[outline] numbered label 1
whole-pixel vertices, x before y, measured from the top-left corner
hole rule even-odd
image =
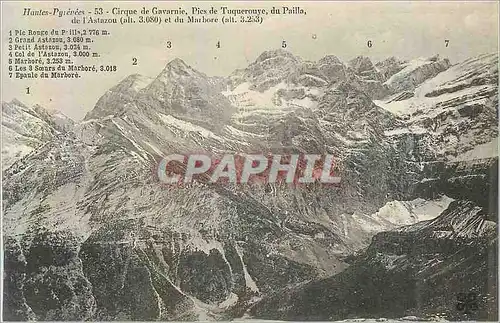
[[[221,45],[219,40],[216,45],[217,48],[221,48]]]

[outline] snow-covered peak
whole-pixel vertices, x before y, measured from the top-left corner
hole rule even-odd
[[[127,91],[131,91],[138,92],[144,88],[149,84],[150,84],[153,79],[139,74],[133,74],[131,75],[130,75],[119,83],[118,85],[114,87],[111,91],[119,91],[121,92],[125,90]]]
[[[413,91],[418,85],[442,72],[449,68],[451,64],[448,59],[440,59],[438,55],[428,59],[424,58],[419,58],[412,60],[405,64],[403,69],[390,77],[384,84],[385,84],[395,91]]]
[[[468,88],[476,88],[486,85],[498,85],[498,53],[486,54],[471,58],[450,67],[445,73],[441,73],[432,78],[427,80],[418,87],[415,92],[418,96],[435,97],[443,94],[455,92]]]
[[[375,101],[376,104],[395,114],[402,116],[406,121],[404,128],[397,131],[398,137],[410,136],[415,133],[414,129],[418,129],[419,136],[425,136],[426,147],[431,148],[434,154],[448,160],[466,160],[492,157],[499,154],[496,145],[498,134],[498,120],[497,116],[498,96],[498,54],[488,54],[468,59],[450,67],[447,59],[442,59],[437,56],[427,59],[419,59],[413,60],[402,70],[390,78],[387,82],[393,89],[409,89],[401,92],[385,100]]]
[[[288,79],[292,74],[296,73],[302,61],[302,60],[289,52],[281,49],[277,50],[265,51],[251,64],[246,68],[234,71],[229,77],[230,83],[235,87],[242,83],[247,82],[251,84],[258,91],[264,91]]]
[[[53,139],[60,134],[65,134],[73,131],[74,123],[70,118],[66,116],[61,112],[54,110],[48,110],[39,105],[28,107],[18,100],[15,99],[10,102],[2,102],[2,138],[3,142],[2,151],[2,169],[6,169],[16,161],[20,159],[32,151],[36,148]]]

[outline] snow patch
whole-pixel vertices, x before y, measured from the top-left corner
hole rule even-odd
[[[259,290],[255,282],[248,272],[245,264],[243,260],[243,255],[237,245],[235,245],[235,248],[238,255],[240,259],[243,269],[246,284],[246,288],[247,287],[252,291],[259,293]]]
[[[206,138],[211,138],[219,140],[224,140],[212,132],[202,127],[176,118],[171,115],[166,115],[161,113],[157,113],[162,121],[167,124],[180,130],[197,133]]]
[[[428,201],[423,199],[417,199],[410,201],[401,201],[395,200],[387,203],[374,214],[373,213],[372,218],[380,222],[388,222],[395,227],[414,224],[421,221],[431,220],[435,218],[444,211],[453,200],[453,199],[446,196],[443,196],[438,199]]]
[[[231,292],[227,299],[219,304],[219,308],[226,309],[230,307],[235,305],[238,301],[239,298],[238,297],[235,293]]]
[[[296,86],[282,82],[262,92],[257,91],[250,89],[251,85],[248,81],[237,86],[234,90],[221,92],[239,109],[238,117],[243,117],[254,111],[260,113],[265,113],[277,110],[279,114],[284,110],[291,110],[299,108],[307,108],[314,109],[317,107],[318,103],[309,97],[305,97],[301,99],[284,100],[284,98],[277,98],[276,93],[280,90],[303,90],[305,95],[318,96],[323,92],[317,88],[310,88],[302,86]]]

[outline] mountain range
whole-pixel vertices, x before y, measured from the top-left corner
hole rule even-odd
[[[4,270],[4,319],[9,320],[225,320],[239,318],[302,320],[340,320],[352,318],[429,318],[494,320],[498,318],[497,294],[498,150],[498,54],[486,54],[454,64],[438,56],[407,61],[392,57],[377,63],[362,55],[344,63],[331,54],[313,63],[281,49],[263,52],[252,64],[225,77],[211,77],[174,58],[155,78],[132,74],[107,91],[80,123],[39,106],[29,107],[16,100],[2,103],[2,135]],[[166,187],[157,182],[154,170],[162,156],[174,153],[186,154],[202,151],[218,156],[227,153],[334,154],[342,180],[339,187],[311,185],[297,187],[275,184],[227,185],[196,182],[184,187]],[[458,307],[460,293],[475,295],[474,306]]]

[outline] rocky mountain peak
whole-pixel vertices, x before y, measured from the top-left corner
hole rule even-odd
[[[262,92],[279,83],[287,80],[290,75],[297,71],[302,60],[288,51],[280,49],[263,52],[254,62],[244,69],[237,70],[231,74],[229,78],[232,84],[235,86],[245,82],[252,84],[252,88]]]
[[[278,57],[290,59],[296,61],[300,60],[294,55],[290,52],[283,49],[276,49],[278,50],[273,50],[265,51],[256,59],[255,63],[257,63],[265,61],[265,60]]]
[[[27,109],[29,108],[16,98],[13,98],[10,103],[3,102],[2,103],[2,108],[3,110],[4,106],[11,105],[12,106],[23,107]],[[5,103],[5,105],[3,104]]]
[[[162,71],[156,78],[153,83],[158,82],[163,82],[182,79],[189,78],[204,78],[202,79],[208,78],[206,75],[196,70],[189,65],[181,59],[175,58],[166,64],[165,68]]]
[[[402,70],[407,62],[403,61],[399,59],[394,56],[392,56],[388,58],[375,64],[375,66],[382,76],[383,76],[384,80],[386,80],[393,75]]]
[[[179,58],[175,58],[172,60],[166,65],[165,70],[188,70],[192,69],[190,66],[181,59]]]
[[[368,57],[364,56],[359,56],[348,62],[348,65],[352,70],[356,76],[355,78],[361,83],[370,82],[362,86],[365,90],[372,97],[376,97],[381,94],[385,96],[384,90],[381,86],[381,82],[383,81],[383,76],[379,73],[377,69],[373,63]],[[373,86],[373,81],[376,81],[376,87]]]
[[[324,64],[339,65],[343,65],[342,61],[336,56],[334,55],[326,55],[317,62],[321,65]]]
[[[368,57],[364,56],[358,56],[348,62],[348,65],[353,68],[356,72],[360,72],[374,69],[374,65],[370,59]]]
[[[85,120],[102,118],[111,115],[118,115],[127,104],[131,103],[139,92],[150,84],[154,79],[138,74],[131,74],[118,83],[118,84],[105,93],[98,101],[93,109],[87,113],[84,119]]]

